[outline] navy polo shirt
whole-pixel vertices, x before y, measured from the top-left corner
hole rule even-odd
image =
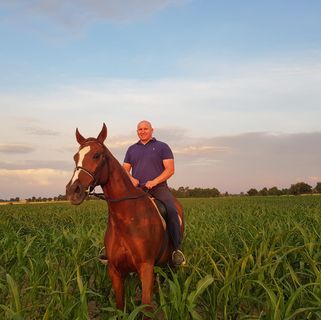
[[[140,181],[140,186],[144,186],[147,181],[152,180],[161,174],[164,170],[163,160],[170,159],[174,159],[173,154],[169,146],[165,143],[152,138],[149,142],[145,145],[139,141],[129,147],[126,153],[125,157],[124,162],[131,164],[132,168],[132,176]],[[164,182],[158,185],[166,185],[166,182]]]

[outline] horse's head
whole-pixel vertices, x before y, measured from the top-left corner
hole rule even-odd
[[[107,128],[104,122],[102,129],[97,138],[84,138],[76,128],[76,138],[79,144],[80,144],[79,151],[75,154],[74,159],[76,166],[72,177],[66,187],[66,195],[68,200],[73,204],[78,205],[82,203],[87,196],[90,190],[96,186],[106,183],[108,176],[108,170],[104,170],[104,167],[108,165],[107,161],[108,155],[108,151],[104,144],[104,142],[107,136]]]

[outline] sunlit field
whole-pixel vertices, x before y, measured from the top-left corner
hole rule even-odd
[[[159,319],[321,319],[321,196],[300,196],[296,197],[230,197],[206,199],[181,199],[185,212],[186,230],[183,248],[188,260],[188,266],[176,270],[155,268],[156,278],[153,302],[154,311],[151,318]],[[137,276],[133,275],[126,280],[126,307],[123,312],[117,311],[110,281],[103,266],[96,258],[103,244],[103,236],[107,221],[106,202],[99,201],[88,201],[77,207],[66,203],[7,205],[0,207],[0,319],[141,319],[140,286]]]

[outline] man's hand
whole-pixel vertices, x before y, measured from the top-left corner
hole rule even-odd
[[[151,189],[157,185],[157,183],[153,180],[149,181],[147,181],[145,185],[145,186],[147,189]]]
[[[134,186],[137,187],[138,187],[139,183],[139,180],[131,176],[130,177],[131,181]]]

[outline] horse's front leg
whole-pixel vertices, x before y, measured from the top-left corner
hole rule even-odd
[[[116,305],[118,309],[124,309],[124,278],[122,274],[112,265],[108,265],[108,273],[110,278],[112,282],[112,286],[114,290],[116,301]]]
[[[139,275],[142,285],[142,304],[144,304],[151,305],[152,299],[152,294],[154,282],[154,265],[151,263],[147,263],[148,262],[141,264],[141,265],[138,271],[139,271]]]

